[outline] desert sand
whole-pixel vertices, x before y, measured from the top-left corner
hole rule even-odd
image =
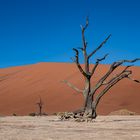
[[[64,80],[68,80],[82,89],[83,85],[84,85],[82,76],[75,65],[76,64],[64,63],[37,63],[39,64],[30,65],[0,69],[0,115],[11,115],[14,113],[18,115],[27,115],[32,112],[38,112],[36,103],[38,102],[40,95],[44,103],[43,112],[50,114],[57,112],[68,111],[73,111],[79,109],[83,104],[83,98],[81,94],[76,92],[60,81]],[[127,109],[136,113],[140,115],[140,84],[135,83],[127,79],[124,79],[119,83],[112,88],[103,98],[100,103],[98,107],[98,114],[102,115],[106,115],[113,111],[121,109]],[[92,85],[108,70],[109,66],[110,65],[100,65],[95,75],[92,79]],[[133,78],[140,79],[140,67],[132,67],[133,73]],[[118,71],[123,68],[122,66]]]
[[[139,140],[140,138],[140,116],[100,116],[93,122],[84,122],[80,123],[78,122],[64,121],[60,121],[56,116],[40,117],[29,117],[23,116],[25,117],[0,117],[0,140],[86,140],[84,139],[91,140]]]

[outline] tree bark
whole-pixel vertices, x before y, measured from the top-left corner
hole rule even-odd
[[[84,117],[87,118],[92,118],[95,116],[92,116],[96,114],[94,113],[95,111],[93,104],[93,94],[91,94],[91,84],[90,86],[91,83],[90,78],[86,77],[85,80],[85,91],[84,92],[86,93],[83,93],[87,96],[85,96],[84,109]]]

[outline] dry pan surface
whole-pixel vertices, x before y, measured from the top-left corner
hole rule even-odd
[[[28,117],[24,116],[26,117],[0,117],[0,140],[86,140],[84,139],[91,140],[133,140],[140,140],[140,116],[99,116],[95,121],[91,123],[83,122],[83,123],[68,121],[60,121],[56,116],[38,117]]]

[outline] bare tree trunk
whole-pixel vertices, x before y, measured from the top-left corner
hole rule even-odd
[[[93,96],[90,92],[85,100],[84,113],[84,117],[86,118],[90,118],[95,119],[97,116],[96,112],[96,108]]]
[[[39,115],[42,116],[42,106],[39,106]]]
[[[93,111],[92,104],[93,100],[92,96],[87,96],[86,101],[85,99],[85,103],[84,110],[85,108],[84,113],[84,117],[91,118],[92,118]]]
[[[88,78],[87,76],[85,79],[85,91],[84,92],[86,93],[83,93],[87,96],[85,96],[84,109],[84,117],[87,118],[93,118],[94,110],[92,105],[93,101],[93,94],[91,94],[91,87],[90,83],[91,85],[90,77]]]
[[[41,99],[41,97],[38,98],[40,98],[38,103],[36,103],[38,106],[39,110],[39,114],[37,115],[42,116],[42,113],[43,103]]]

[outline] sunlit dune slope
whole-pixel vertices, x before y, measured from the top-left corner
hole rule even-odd
[[[82,76],[74,64],[66,63],[39,63],[37,64],[24,66],[8,68],[4,69],[0,69],[0,115],[12,115],[14,112],[18,115],[27,115],[32,112],[37,112],[38,110],[36,103],[39,101],[39,95],[42,99],[44,104],[43,111],[50,114],[57,112],[66,111],[72,111],[76,110],[81,107],[82,107],[83,103],[83,98],[81,94],[76,92],[65,84],[60,81],[64,80],[68,80],[81,89],[82,89],[84,84],[83,80],[84,80]],[[98,107],[98,114],[107,114],[113,111],[121,109],[127,109],[140,114],[140,84],[135,83],[127,79],[124,79],[112,88],[103,98],[100,103]],[[93,86],[97,80],[109,69],[109,65],[100,65],[95,75],[92,79]],[[132,67],[133,73],[134,78],[140,79],[140,67]],[[123,68],[122,66],[118,71]]]

